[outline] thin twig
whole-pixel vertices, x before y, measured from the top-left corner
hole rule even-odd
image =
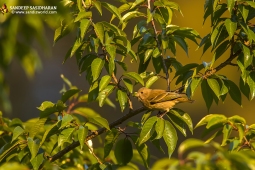
[[[163,69],[166,75],[167,87],[167,91],[170,91],[170,84],[168,70],[166,66],[166,64],[162,53],[162,51],[160,55],[163,65]],[[160,50],[161,45],[158,39],[157,35],[157,31],[154,19],[153,20],[153,16],[151,22],[151,23],[154,30],[155,36],[155,38],[157,45],[158,50]],[[151,5],[151,0],[146,1],[148,2],[148,8],[150,11],[151,12],[152,12]]]
[[[117,120],[109,125],[110,129],[118,125],[123,123],[126,119],[127,120],[132,117],[146,110],[145,106],[140,108],[135,110],[130,110],[129,113]],[[74,141],[74,142],[62,150],[58,152],[58,153],[54,155],[50,158],[49,159],[50,162],[54,162],[56,160],[60,158],[64,155],[70,151],[74,149],[80,145],[79,141]],[[106,128],[102,128],[98,130],[93,132],[89,135],[87,137],[85,141],[83,142],[87,142],[87,141],[96,137],[107,131],[107,129]]]
[[[94,149],[90,147],[87,141],[85,143],[87,146],[92,155],[96,158],[98,163],[101,164],[103,164],[101,161],[96,155],[93,150]]]
[[[214,74],[226,66],[230,64],[232,60],[238,56],[242,51],[240,48],[235,54],[230,55],[230,57],[225,61],[219,65],[215,68],[211,70],[208,70],[205,75],[204,78],[208,78],[210,76]]]

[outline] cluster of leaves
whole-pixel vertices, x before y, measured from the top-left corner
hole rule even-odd
[[[197,87],[201,85],[202,94],[207,106],[208,111],[214,101],[218,104],[219,100],[224,101],[228,93],[234,101],[240,105],[242,105],[241,91],[248,99],[252,100],[255,95],[255,83],[254,60],[253,60],[255,52],[255,29],[254,24],[251,23],[255,16],[255,2],[251,1],[236,1],[232,0],[225,2],[217,0],[207,0],[204,6],[205,13],[204,16],[204,22],[210,15],[212,31],[204,37],[198,47],[203,47],[203,54],[210,48],[213,53],[212,59],[209,63],[205,62],[199,65],[195,63],[186,65],[184,71],[184,75],[189,75],[189,78],[186,82],[187,93],[192,96]],[[237,66],[241,72],[240,76],[239,87],[232,81],[228,79],[225,75],[222,75],[215,73],[227,65]],[[224,62],[217,66],[215,64],[219,58],[223,59],[223,54],[227,51],[229,51],[229,56]],[[200,72],[204,71],[204,73]]]
[[[249,150],[243,150],[239,152],[235,151],[230,152],[221,147],[217,142],[213,142],[206,144],[200,140],[191,138],[184,141],[180,146],[178,150],[179,159],[162,159],[158,161],[152,166],[152,170],[163,169],[186,169],[190,170],[203,169],[213,169],[226,170],[224,169],[232,170],[236,170],[243,169],[247,170],[254,169],[255,165],[254,159],[255,153]],[[207,153],[200,151],[195,151],[188,153],[189,149],[212,150],[214,151],[211,153]]]
[[[110,3],[95,1],[85,1],[83,4],[81,0],[76,5],[71,2],[68,4],[72,9],[76,9],[77,13],[75,13],[72,22],[62,25],[56,29],[54,39],[55,42],[66,35],[66,29],[72,25],[76,26],[78,30],[77,36],[73,46],[69,50],[65,58],[65,62],[69,57],[76,56],[78,66],[80,73],[86,72],[86,78],[91,86],[88,92],[89,97],[89,101],[93,101],[99,97],[99,105],[102,106],[104,102],[104,98],[108,96],[116,90],[117,92],[117,98],[123,111],[128,103],[129,93],[133,93],[133,88],[134,84],[132,80],[148,87],[158,80],[160,76],[156,75],[165,67],[162,64],[162,53],[166,54],[167,49],[176,54],[176,44],[180,45],[188,54],[188,48],[186,38],[187,38],[197,43],[195,39],[200,37],[197,32],[190,28],[182,28],[171,24],[172,17],[174,9],[180,11],[179,6],[175,3],[164,0],[152,2],[153,8],[147,5],[148,1],[142,0],[136,1],[132,3],[125,1],[120,1],[122,4],[118,8]],[[103,8],[109,11],[113,14],[110,22],[103,21],[95,22],[93,19],[93,8],[103,16]],[[133,35],[130,41],[124,30],[128,23],[139,16],[142,20],[135,25]],[[165,61],[167,66],[166,69],[173,69],[178,70],[182,65],[175,58],[170,58]],[[129,57],[131,61],[139,62],[138,74],[135,72],[130,72],[124,60]],[[155,71],[146,71],[151,59],[153,64]],[[117,73],[125,72],[118,79],[116,76],[118,66],[123,69]],[[138,48],[136,53],[132,48],[137,44]],[[114,20],[118,20],[119,25],[113,24]],[[107,74],[102,75],[104,69]],[[142,8],[147,8],[146,13]],[[121,85],[121,81],[123,81],[124,86]],[[159,27],[156,31],[156,26]],[[149,80],[145,83],[143,82]]]
[[[143,164],[147,169],[150,165],[150,155],[149,148],[145,142],[149,140],[160,150],[164,153],[159,139],[163,137],[168,149],[169,157],[174,150],[177,142],[177,134],[173,124],[185,137],[187,127],[193,134],[193,128],[191,119],[188,114],[178,109],[173,109],[167,115],[170,121],[164,120],[163,118],[155,116],[150,117],[151,111],[147,111],[143,117],[141,123],[131,121],[127,123],[127,127],[137,128],[137,133],[128,133],[123,129],[110,127],[107,121],[91,109],[87,107],[80,106],[80,104],[88,102],[88,95],[79,95],[80,90],[71,84],[63,75],[62,77],[69,87],[69,91],[63,88],[61,99],[55,104],[48,101],[43,102],[39,108],[40,112],[40,118],[31,120],[24,122],[17,118],[10,120],[1,116],[0,122],[1,124],[1,138],[0,160],[2,163],[7,162],[18,162],[25,165],[29,168],[38,169],[43,167],[48,168],[56,167],[61,168],[74,167],[78,168],[87,167],[100,169],[111,168],[127,165],[126,168],[139,169],[134,163],[138,163]],[[247,126],[245,119],[239,116],[235,116],[227,118],[223,115],[212,114],[203,118],[195,127],[206,125],[206,129],[203,136],[215,132],[206,142],[194,139],[188,139],[178,148],[179,160],[175,159],[163,160],[155,163],[151,169],[168,166],[177,168],[182,167],[187,168],[194,164],[204,167],[226,167],[226,162],[232,167],[249,167],[254,164],[251,160],[255,157],[254,153],[238,152],[236,151],[254,150],[254,125]],[[90,136],[94,135],[101,141],[102,139],[94,131],[99,132],[97,126],[102,127],[103,130],[107,130],[103,148],[99,147],[93,148],[89,143]],[[218,151],[209,157],[204,153],[196,152],[192,152],[183,158],[184,153],[189,149],[200,146],[203,147],[213,146]],[[76,142],[81,146],[62,156],[63,157],[53,164],[50,163],[51,159],[61,150]],[[223,149],[216,143],[207,144],[216,137],[223,134],[222,146],[229,144],[230,153]],[[1,166],[4,167],[12,166],[23,167],[23,165],[6,163]],[[231,130],[238,131],[238,137],[231,135]],[[242,159],[233,159],[238,156],[247,162],[239,161]],[[114,106],[108,98],[107,102],[110,106]],[[105,160],[104,164],[99,160]],[[200,165],[202,160],[204,165]],[[65,105],[69,102],[69,106]]]
[[[73,86],[66,78],[62,77],[70,90],[63,89],[61,98],[56,104],[45,100],[39,108],[40,112],[40,118],[33,121],[23,122],[18,119],[9,120],[1,117],[1,137],[0,162],[6,162],[11,161],[26,164],[29,168],[38,169],[42,167],[53,168],[51,167],[62,168],[72,167],[82,169],[115,169],[121,166],[128,168],[139,169],[134,163],[140,163],[149,169],[151,156],[146,142],[149,141],[160,150],[164,152],[159,141],[164,141],[168,149],[168,155],[171,156],[177,144],[177,128],[185,137],[188,129],[193,134],[193,125],[190,116],[185,112],[179,109],[173,109],[166,115],[167,119],[157,116],[151,116],[151,111],[147,111],[143,116],[141,122],[135,122],[129,121],[124,129],[114,127],[146,109],[133,110],[131,98],[134,86],[139,83],[143,86],[149,87],[160,78],[165,78],[169,90],[169,82],[176,78],[175,84],[185,85],[186,92],[189,97],[193,96],[196,88],[200,85],[208,110],[214,101],[225,100],[228,93],[235,102],[241,105],[241,92],[250,99],[254,99],[254,68],[253,64],[255,35],[254,34],[254,26],[249,22],[254,17],[255,3],[251,1],[239,1],[229,0],[225,2],[217,0],[206,0],[204,20],[211,15],[212,30],[198,45],[197,41],[200,37],[196,31],[190,28],[182,28],[171,23],[174,10],[181,12],[178,4],[164,0],[137,0],[130,2],[123,0],[118,0],[118,7],[112,3],[95,0],[64,1],[64,5],[72,11],[72,19],[61,19],[61,25],[55,30],[54,43],[66,35],[73,29],[77,30],[77,36],[72,47],[68,51],[64,61],[75,55],[80,74],[85,73],[90,87],[87,95],[78,95],[80,90]],[[221,169],[251,169],[254,165],[254,153],[245,150],[254,151],[254,130],[253,125],[247,126],[245,120],[238,116],[227,118],[223,115],[208,115],[199,122],[196,127],[206,125],[204,136],[213,133],[206,142],[209,143],[219,135],[223,135],[222,146],[229,145],[229,152],[223,149],[215,143],[205,144],[201,140],[189,139],[178,148],[179,160],[174,159],[154,165],[153,169],[161,169],[162,166],[175,168],[196,169],[216,168]],[[171,53],[175,55],[177,44],[188,54],[187,39],[191,40],[205,51],[210,48],[214,54],[210,63],[205,62],[201,64],[191,63],[184,66],[175,58],[165,56]],[[79,103],[98,101],[100,108],[105,104],[114,105],[108,98],[114,91],[122,113],[129,107],[129,112],[123,117],[109,125],[107,120],[87,107],[80,107]],[[228,65],[237,65],[241,72],[239,87],[225,76],[217,73],[220,69]],[[184,159],[184,154],[187,150],[198,146],[205,147],[210,145],[218,152],[208,155],[202,152],[192,152]],[[103,147],[92,148],[90,144],[92,138],[96,137],[102,142],[99,135],[107,131]],[[102,16],[106,9],[113,15],[109,22],[95,19],[95,12]],[[140,21],[135,24],[132,38],[123,30],[138,17]],[[127,64],[127,60],[138,63],[138,72],[130,71]],[[224,62],[217,66],[213,67],[228,49],[230,50],[230,55]],[[136,133],[129,133],[128,129],[136,130]],[[154,70],[150,70],[149,64],[153,65]],[[169,72],[173,77],[170,81]],[[230,133],[234,130],[239,133]],[[236,58],[236,63],[231,62]],[[231,17],[225,17],[226,13]],[[165,77],[159,73],[165,73]],[[69,101],[69,106],[65,103]]]
[[[5,4],[0,4],[3,8],[0,8],[1,12],[8,10],[9,12],[4,15],[0,15],[0,40],[1,38],[0,45],[0,100],[2,101],[0,106],[4,111],[11,112],[11,105],[8,97],[8,93],[9,89],[6,79],[6,73],[10,70],[11,64],[14,60],[19,62],[26,74],[30,78],[34,76],[35,71],[37,71],[42,68],[41,60],[37,52],[31,45],[36,42],[45,50],[42,51],[49,51],[49,48],[44,31],[44,23],[51,27],[56,27],[56,20],[60,17],[71,18],[67,15],[66,10],[63,5],[52,1],[48,0],[41,2],[22,2],[14,0]],[[37,5],[58,6],[58,15],[47,16],[45,15],[22,15],[22,16],[10,13],[14,9],[10,9],[10,6],[31,6]]]
[[[74,86],[64,77],[63,78],[69,86],[69,90],[62,89],[62,95],[60,100],[56,104],[49,101],[44,101],[38,109],[40,110],[40,115],[39,119],[34,119],[24,122],[17,118],[10,120],[1,116],[0,120],[1,126],[1,143],[0,162],[16,161],[26,165],[31,168],[38,169],[42,164],[44,162],[74,141],[79,141],[81,147],[76,149],[71,153],[65,155],[62,160],[62,168],[72,165],[77,167],[84,166],[86,161],[88,165],[95,160],[88,150],[92,149],[88,142],[86,141],[86,137],[93,131],[98,130],[97,126],[104,127],[110,131],[109,125],[107,120],[101,117],[98,113],[87,107],[80,106],[81,103],[86,103],[88,99],[88,95],[77,95],[81,91]],[[113,106],[110,100],[107,98],[107,103]],[[64,103],[70,102],[72,103],[68,106]],[[83,147],[85,143],[89,147]]]

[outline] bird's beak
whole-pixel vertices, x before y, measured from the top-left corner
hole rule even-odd
[[[133,96],[135,97],[139,97],[138,92],[134,92]]]

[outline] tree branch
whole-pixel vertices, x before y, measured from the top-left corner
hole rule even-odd
[[[239,55],[242,51],[240,48],[235,54],[230,55],[230,57],[225,61],[219,65],[215,68],[211,70],[209,70],[205,73],[204,77],[207,78],[212,75],[214,74],[223,68],[228,65],[232,65],[231,61]]]
[[[166,65],[162,52],[161,52],[160,56],[163,64],[163,69],[166,75],[167,87],[167,91],[170,91],[170,84],[168,71]],[[157,31],[154,19],[153,20],[153,16],[151,22],[151,23],[154,30],[155,36],[155,38],[157,45],[158,50],[160,50],[160,46],[161,46],[157,36]],[[148,8],[150,11],[151,12],[152,12],[151,5],[151,0],[148,0]]]
[[[126,120],[146,110],[145,106],[140,108],[135,110],[130,110],[129,113],[119,119],[115,121],[109,125],[110,129],[122,123]],[[54,155],[50,158],[49,159],[50,162],[54,162],[56,160],[60,158],[67,153],[80,145],[79,141],[74,141],[74,142],[62,150],[58,152],[58,153]],[[96,137],[107,131],[107,129],[106,128],[102,128],[98,130],[93,132],[89,135],[87,137],[85,141],[83,142],[87,142],[87,141]]]

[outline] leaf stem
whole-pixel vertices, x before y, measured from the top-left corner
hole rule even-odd
[[[90,147],[87,141],[85,143],[89,150],[92,155],[96,158],[98,163],[101,164],[103,164],[99,158],[98,158],[94,152],[92,147]]]
[[[162,52],[161,52],[160,56],[162,61],[163,67],[163,69],[166,75],[167,87],[167,91],[170,91],[170,86],[169,75],[166,65]],[[151,22],[155,35],[155,38],[157,45],[158,50],[162,51],[160,49],[161,45],[158,39],[157,35],[157,31],[154,19],[153,20],[153,16]],[[150,11],[150,12],[154,11],[151,9],[151,0],[146,1],[148,2],[148,8]]]

